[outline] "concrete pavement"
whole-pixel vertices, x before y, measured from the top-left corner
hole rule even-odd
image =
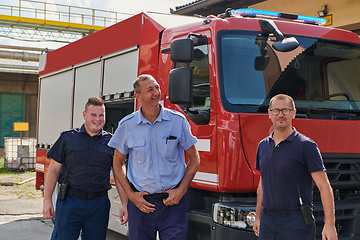
[[[5,199],[1,197],[0,204],[0,239],[4,240],[25,239],[31,240],[50,239],[51,234],[53,227],[52,220],[47,220],[42,217],[42,198],[38,198],[28,199],[18,198],[7,196]]]
[[[35,172],[27,173],[22,173],[14,172],[14,174],[6,175],[0,175],[0,240],[43,240],[50,239],[54,226],[51,220],[45,219],[42,216],[43,199],[39,191],[35,191],[35,181],[31,180],[24,184],[19,185],[9,184],[2,184],[5,182],[13,183],[18,182],[23,182],[25,180],[33,179],[35,175]],[[128,238],[110,230],[108,231],[106,240],[128,240]]]
[[[51,220],[42,218],[42,198],[35,198],[29,199],[17,198],[14,196],[3,196],[0,197],[0,240],[41,240],[50,239],[51,234],[54,226]],[[106,240],[127,240],[128,238],[121,235],[110,230],[108,232]]]
[[[12,216],[0,217],[0,238],[3,240],[9,240],[22,239],[33,240],[50,239],[51,234],[53,227],[51,220],[44,220],[41,215],[23,215],[19,216]]]

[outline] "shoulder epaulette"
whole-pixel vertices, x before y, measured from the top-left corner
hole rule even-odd
[[[71,128],[73,129],[68,129],[61,132],[60,135],[68,132],[74,131],[78,132],[81,130],[78,128]]]
[[[108,135],[112,136],[114,135],[110,132],[103,130],[102,131],[103,135]]]
[[[119,125],[120,125],[124,122],[134,117],[134,114],[137,112],[134,112],[126,116],[120,120]]]

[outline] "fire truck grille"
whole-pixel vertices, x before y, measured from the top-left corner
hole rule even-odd
[[[339,239],[351,239],[353,235],[354,236],[356,220],[356,209],[351,206],[350,207],[342,206],[341,209],[337,209],[335,212],[336,221],[335,226],[337,230],[339,237]],[[324,212],[322,211],[316,211],[315,209],[314,214],[316,220],[316,239],[321,239],[321,235],[324,224]]]
[[[333,189],[335,205],[336,228],[340,239],[354,239],[356,224],[360,219],[360,215],[358,214],[360,207],[360,154],[324,153],[322,155],[327,172],[328,177]],[[314,185],[313,199],[315,207],[314,212],[314,216],[316,219],[316,239],[320,240],[324,222],[324,213],[322,207],[320,193],[316,186]]]
[[[341,197],[344,195],[343,190],[350,189],[360,189],[360,154],[350,154],[328,153],[322,154],[325,166],[327,170],[328,177],[333,188],[339,192],[334,191],[334,193],[340,195],[337,197]]]

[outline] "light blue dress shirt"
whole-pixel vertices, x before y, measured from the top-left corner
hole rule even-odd
[[[123,118],[120,122],[118,127],[108,145],[119,150],[123,154],[129,154],[127,174],[128,179],[135,187],[139,191],[146,191],[150,193],[159,193],[175,187],[183,178],[185,171],[184,149],[186,150],[195,144],[197,140],[191,133],[189,124],[184,116],[178,112],[162,107],[157,119],[152,123],[147,120],[141,113],[141,109]]]

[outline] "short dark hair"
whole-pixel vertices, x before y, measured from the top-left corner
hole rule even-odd
[[[92,97],[88,99],[85,105],[85,113],[87,110],[88,106],[92,105],[95,106],[104,106],[104,100],[102,98],[98,97]]]
[[[269,109],[271,109],[271,106],[274,100],[281,99],[287,99],[289,100],[291,104],[293,109],[295,109],[295,105],[294,101],[292,97],[285,94],[278,94],[271,98],[269,105]]]
[[[133,83],[133,87],[135,92],[138,93],[139,93],[138,89],[141,81],[143,81],[149,79],[155,80],[155,79],[152,75],[148,74],[143,74],[139,76],[138,76],[134,82]]]

